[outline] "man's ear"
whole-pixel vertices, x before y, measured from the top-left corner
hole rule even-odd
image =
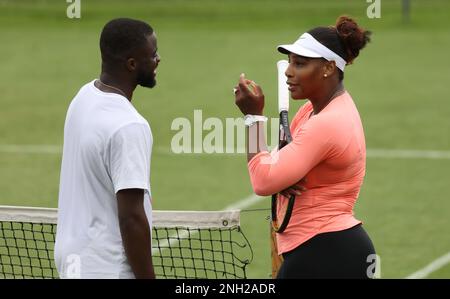
[[[137,63],[135,59],[133,58],[128,58],[126,62],[126,66],[128,70],[128,71],[132,72],[136,70],[137,66]]]

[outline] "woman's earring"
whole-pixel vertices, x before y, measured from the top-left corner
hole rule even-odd
[[[324,77],[327,77],[327,74],[325,72]]]

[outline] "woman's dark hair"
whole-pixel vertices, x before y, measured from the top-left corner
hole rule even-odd
[[[347,16],[340,16],[337,20],[335,26],[325,27],[317,27],[307,32],[310,34],[318,41],[344,59],[347,63],[347,65],[352,63],[359,54],[360,50],[363,49],[370,40],[371,32],[362,28],[351,18]],[[342,71],[338,69],[339,73],[339,79],[342,80],[344,76]]]

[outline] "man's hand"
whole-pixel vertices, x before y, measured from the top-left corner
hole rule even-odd
[[[136,278],[140,279],[144,278],[149,279],[155,277],[152,261],[151,242],[151,233],[149,224],[145,213],[143,199],[144,201],[144,190],[140,189],[125,189],[117,192],[119,223],[123,244],[128,261]]]

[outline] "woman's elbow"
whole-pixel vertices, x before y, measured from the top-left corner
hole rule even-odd
[[[267,196],[271,195],[277,191],[275,190],[274,189],[274,182],[273,178],[269,174],[269,169],[264,169],[264,171],[260,170],[258,171],[250,171],[250,179],[254,193],[257,195],[262,196]]]
[[[252,184],[253,189],[255,194],[259,196],[267,196],[271,195],[276,192],[270,188],[272,187],[268,184]]]
[[[255,189],[255,194],[259,196],[269,196],[273,194],[272,192],[268,192],[267,190],[261,189]]]

